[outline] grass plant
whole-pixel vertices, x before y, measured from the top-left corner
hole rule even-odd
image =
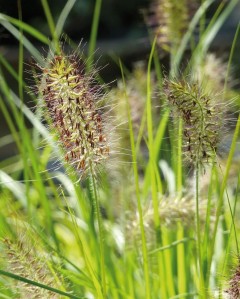
[[[40,298],[129,299],[226,298],[235,299],[239,297],[239,235],[240,223],[237,216],[239,211],[239,141],[240,119],[238,115],[240,92],[234,84],[234,74],[231,70],[239,36],[238,27],[226,62],[209,53],[212,42],[220,29],[238,3],[234,0],[220,2],[209,21],[206,13],[214,1],[200,1],[188,15],[188,1],[157,1],[164,13],[164,25],[159,32],[165,34],[163,45],[157,35],[152,41],[149,56],[142,67],[131,73],[119,58],[119,66],[122,75],[115,87],[103,84],[94,61],[99,19],[102,1],[96,1],[87,56],[83,55],[81,47],[70,50],[71,42],[64,50],[61,37],[64,33],[64,25],[76,0],[67,0],[58,19],[54,20],[47,0],[41,1],[49,29],[49,37],[42,34],[40,28],[33,28],[22,20],[20,0],[18,0],[19,19],[0,13],[0,24],[19,41],[19,57],[17,71],[4,55],[0,52],[0,109],[9,132],[0,138],[0,149],[15,148],[0,164],[0,298]],[[29,92],[32,88],[26,82],[24,58],[27,52],[37,62],[28,66],[36,93]],[[43,57],[34,42],[40,43],[48,50]],[[169,58],[169,69],[160,58],[164,52]],[[184,15],[178,15],[174,9],[180,4]],[[178,35],[173,39],[174,29],[179,29]],[[16,84],[17,90],[11,86],[10,80]],[[221,150],[227,142],[227,150]],[[237,255],[237,267],[233,261]],[[163,28],[167,27],[171,29],[170,33]],[[215,73],[207,72],[210,67]],[[113,165],[108,167],[108,159]]]

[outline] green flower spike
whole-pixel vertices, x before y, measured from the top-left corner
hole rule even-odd
[[[173,114],[173,119],[181,118],[183,122],[183,145],[185,156],[187,161],[194,166],[210,162],[216,157],[216,152],[223,126],[223,106],[219,101],[217,102],[215,97],[204,91],[202,86],[196,81],[194,82],[183,80],[165,80],[164,87],[167,100],[172,108]]]

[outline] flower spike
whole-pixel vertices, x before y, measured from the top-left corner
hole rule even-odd
[[[65,161],[70,164],[77,170],[81,177],[91,170],[92,175],[96,173],[96,166],[100,165],[109,155],[109,143],[106,132],[106,125],[103,119],[99,103],[105,99],[101,87],[94,82],[94,75],[86,74],[84,62],[75,55],[67,56],[63,54],[56,56],[55,55],[46,67],[42,68],[41,83],[39,90],[42,94],[44,105],[45,116],[50,120],[51,127],[58,136],[59,143],[65,154]]]
[[[172,108],[173,114],[173,119],[181,118],[183,121],[183,145],[186,158],[187,161],[194,166],[206,163],[211,162],[211,159],[215,157],[218,144],[220,140],[220,136],[223,125],[223,105],[217,101],[211,94],[204,91],[204,89],[198,81],[189,80],[189,82],[183,78],[180,80],[165,80],[164,86],[167,99]]]

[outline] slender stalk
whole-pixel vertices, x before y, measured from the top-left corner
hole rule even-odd
[[[105,259],[104,240],[104,235],[102,221],[100,210],[99,198],[98,197],[96,182],[93,172],[93,167],[91,162],[90,165],[90,178],[94,202],[95,210],[97,216],[97,220],[99,233],[100,256],[101,279],[102,285],[103,297],[106,298],[106,280],[105,263]]]
[[[234,233],[235,240],[236,242],[237,256],[239,257],[240,255],[237,237],[237,233],[234,220],[236,210],[236,206],[238,197],[238,193],[240,184],[240,174],[239,172],[238,178],[238,182],[236,188],[236,194],[235,199],[233,205],[233,211],[230,204],[229,198],[228,197],[228,202],[231,213],[232,222],[230,227],[228,240],[225,252],[225,255],[222,270],[222,276],[224,275],[228,261],[230,254],[232,239],[232,234]]]
[[[209,252],[208,277],[207,275],[209,281],[210,276],[210,272],[212,263],[215,245],[216,236],[219,222],[222,211],[222,208],[224,199],[224,195],[226,190],[227,182],[233,158],[234,152],[236,148],[237,140],[239,135],[240,129],[240,116],[239,114],[235,130],[233,137],[231,146],[228,157],[227,162],[226,168],[221,186],[219,197],[217,205],[216,215],[216,219],[214,225],[212,236],[212,241]]]
[[[137,161],[136,150],[133,131],[133,127],[132,123],[130,107],[127,96],[126,91],[126,85],[123,72],[123,68],[120,60],[120,67],[122,75],[122,78],[124,86],[126,100],[126,104],[128,116],[129,129],[130,133],[130,138],[132,154],[133,168],[135,181],[135,185],[137,201],[137,205],[139,217],[141,236],[143,257],[143,261],[144,273],[145,283],[146,299],[150,299],[151,297],[150,287],[149,270],[148,252],[147,249],[145,232],[144,227],[143,215],[140,197],[139,178],[138,174]]]
[[[96,47],[96,43],[98,28],[100,15],[102,3],[102,0],[96,0],[94,12],[92,24],[90,39],[88,55],[87,67],[88,71],[90,70],[92,63],[94,60],[94,52]]]
[[[160,223],[158,207],[157,189],[156,182],[156,177],[154,168],[155,164],[154,153],[153,132],[152,123],[153,125],[152,118],[152,113],[151,92],[151,64],[152,62],[155,49],[156,41],[156,37],[153,42],[152,49],[149,58],[148,64],[147,83],[147,119],[148,137],[149,155],[150,167],[151,179],[152,197],[154,213],[154,222],[156,230],[157,236],[157,240],[160,240]]]
[[[181,245],[177,247],[177,262],[178,284],[178,289],[179,293],[185,293],[186,291],[186,279],[185,258],[185,249],[183,244],[181,244]],[[182,118],[179,119],[178,128],[178,151],[177,160],[178,158],[177,167],[177,192],[180,199],[182,195],[183,178],[182,173],[182,140],[183,126],[183,122]],[[184,239],[184,229],[180,222],[179,224],[178,222],[177,237],[178,240]],[[175,241],[178,242],[180,241]]]
[[[50,10],[49,5],[47,0],[41,0],[42,5],[44,10],[45,15],[48,23],[49,29],[51,33],[52,37],[57,53],[60,53],[60,48],[58,38],[57,31],[54,22],[53,17]]]
[[[202,256],[201,247],[201,232],[200,221],[199,202],[199,162],[197,162],[196,165],[196,220],[197,238],[197,245],[198,259],[198,263],[200,279],[200,295],[202,295],[202,298],[206,298],[204,277],[203,272]]]
[[[182,136],[183,126],[183,122],[182,118],[179,119],[178,130],[178,154],[177,171],[177,190],[179,197],[181,197],[182,191],[182,156]]]
[[[75,299],[83,299],[86,297],[79,297],[65,292],[40,283],[26,278],[6,271],[0,269],[0,275],[2,275],[28,284],[33,285],[38,287],[64,296],[67,297]]]
[[[73,229],[74,227],[74,233],[76,237],[76,239],[81,251],[86,265],[87,270],[90,276],[91,276],[92,282],[96,290],[96,298],[99,299],[105,299],[103,296],[102,289],[97,276],[95,273],[94,267],[92,261],[90,252],[88,248],[88,246],[84,237],[82,234],[80,236],[79,227],[77,223],[76,224],[76,219],[73,215],[70,209],[69,211],[72,221],[73,225],[74,223]]]
[[[226,92],[227,90],[227,86],[229,78],[230,70],[233,58],[233,55],[236,47],[237,41],[239,35],[240,29],[240,21],[236,30],[232,44],[230,53],[228,61],[227,72],[225,78],[223,93],[225,99]]]
[[[19,83],[18,89],[19,93],[19,97],[23,103],[23,30],[24,29],[20,28],[19,46],[19,55],[18,72],[18,85]],[[22,21],[22,11],[21,0],[18,0],[18,8],[19,20]]]

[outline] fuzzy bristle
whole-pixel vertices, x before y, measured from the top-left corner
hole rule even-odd
[[[39,89],[42,93],[46,113],[52,127],[58,136],[59,143],[65,154],[65,161],[70,164],[77,170],[81,177],[90,171],[95,174],[96,169],[104,160],[108,158],[110,149],[106,131],[106,126],[98,102],[103,101],[104,95],[101,87],[94,82],[94,75],[86,75],[84,62],[75,55],[67,56],[63,54],[54,57],[46,67],[41,68],[42,72],[41,84]]]

